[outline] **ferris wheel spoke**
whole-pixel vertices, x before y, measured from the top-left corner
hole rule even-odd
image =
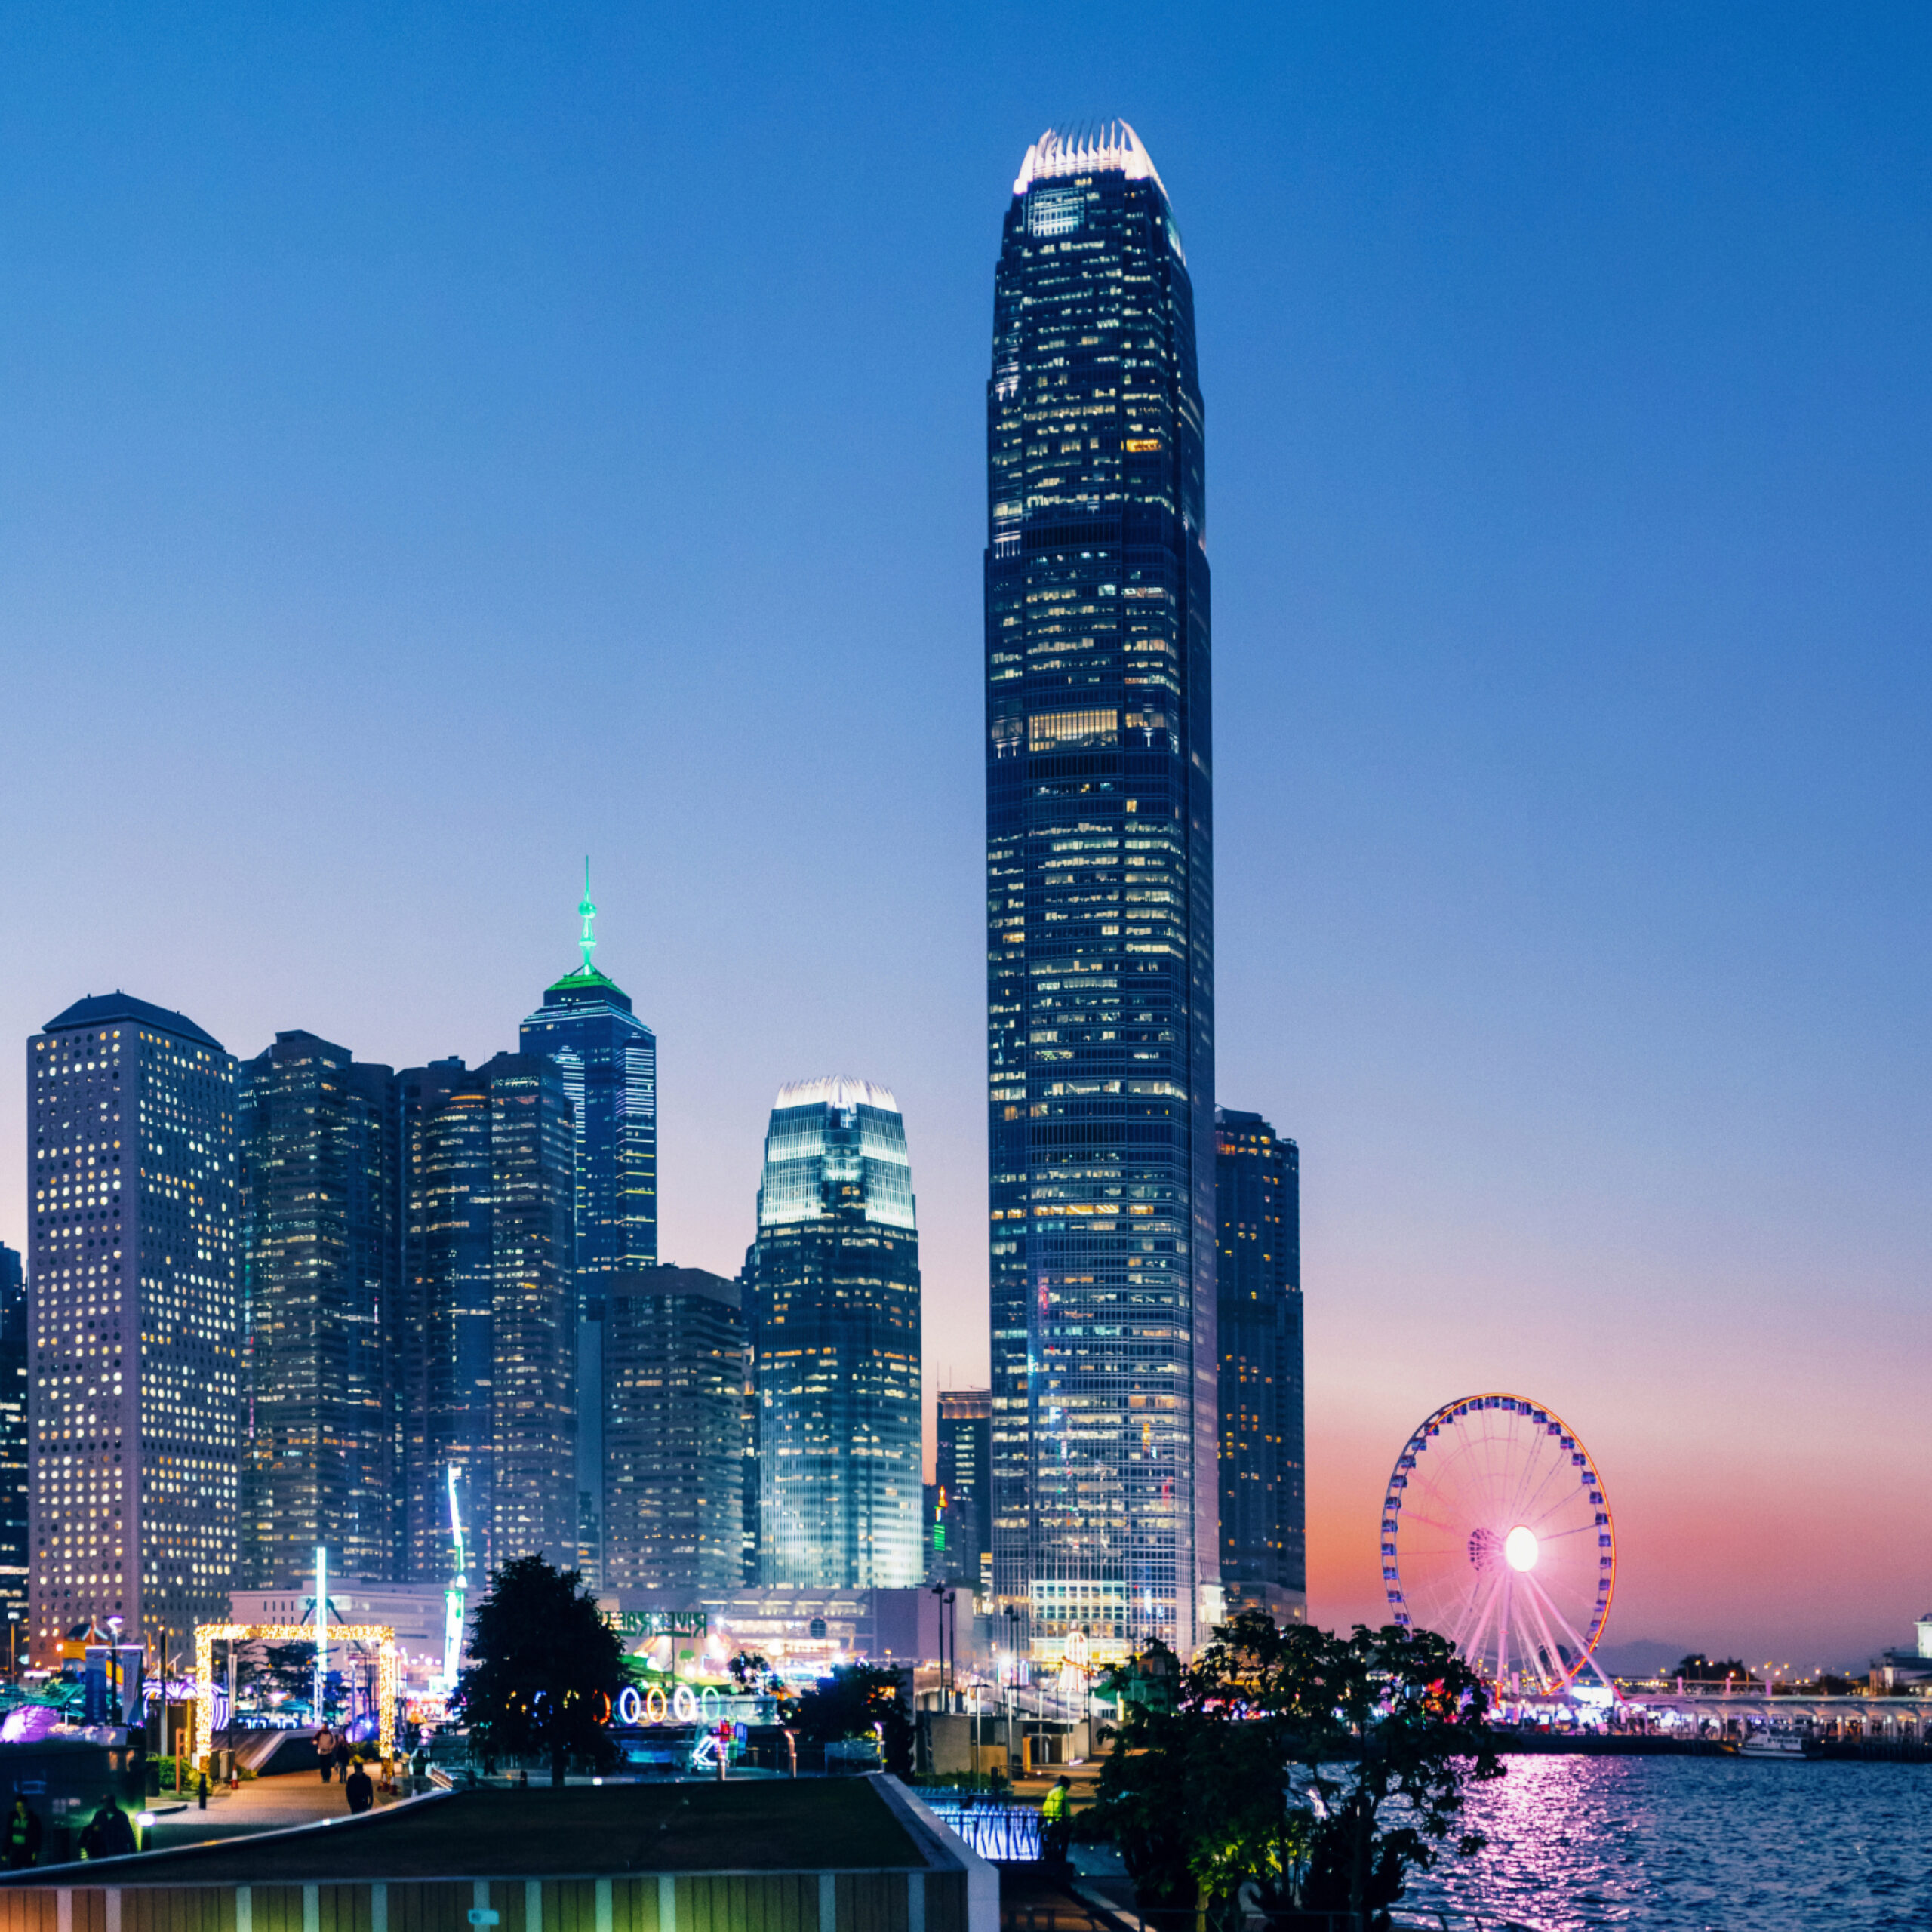
[[[1558,1472],[1553,1466],[1544,1465],[1538,1473],[1539,1459],[1526,1461],[1512,1509],[1515,1521],[1527,1523]]]
[[[1474,1663],[1480,1657],[1480,1649],[1472,1647],[1472,1639],[1479,1641],[1489,1619],[1494,1598],[1502,1586],[1500,1576],[1491,1581],[1486,1590],[1480,1586],[1472,1592],[1463,1614],[1450,1635],[1450,1641],[1466,1658]]]
[[[1565,1461],[1555,1461],[1547,1466],[1534,1492],[1525,1502],[1525,1512],[1537,1504],[1554,1481],[1558,1484],[1552,1507],[1561,1507],[1566,1494],[1574,1494],[1574,1486],[1567,1489],[1558,1478],[1566,1475],[1574,1476],[1577,1472]]]
[[[1546,1599],[1549,1611],[1577,1645],[1578,1654],[1577,1671],[1571,1673],[1572,1677],[1587,1663],[1601,1682],[1608,1684],[1610,1681],[1595,1660],[1593,1643],[1583,1638],[1554,1601]]]
[[[1593,1533],[1598,1526],[1592,1521],[1587,1524],[1579,1523],[1566,1528],[1543,1532],[1537,1531],[1540,1546],[1560,1542],[1566,1539]]]
[[[1546,1595],[1532,1578],[1524,1578],[1528,1588],[1525,1593],[1541,1637],[1543,1663],[1543,1678],[1546,1687],[1553,1690],[1569,1677],[1561,1649],[1545,1612],[1548,1606]]]

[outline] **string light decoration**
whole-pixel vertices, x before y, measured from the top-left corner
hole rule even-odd
[[[214,1641],[244,1642],[315,1643],[318,1635],[315,1624],[255,1624],[219,1623],[197,1625],[195,1632],[196,1764],[205,1767],[211,1753],[214,1727],[214,1687],[212,1661]],[[377,1653],[380,1755],[385,1761],[394,1756],[395,1709],[400,1685],[399,1661],[392,1626],[369,1624],[329,1623],[321,1633],[321,1641],[374,1646]]]

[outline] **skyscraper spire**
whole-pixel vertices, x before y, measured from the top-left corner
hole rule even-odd
[[[580,943],[583,956],[583,969],[586,974],[592,971],[592,955],[596,944],[593,932],[593,921],[598,909],[589,897],[589,862],[587,854],[585,860],[584,896],[577,909],[583,925]]]

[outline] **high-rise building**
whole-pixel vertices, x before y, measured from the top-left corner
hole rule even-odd
[[[349,1051],[304,1031],[289,1031],[238,1069],[236,1103],[242,1240],[244,1425],[238,1582],[247,1589],[292,1589],[313,1574],[315,1549],[325,1547],[333,1573],[373,1583],[392,1578],[398,1557],[394,1342],[401,1312],[401,1168],[399,1093],[390,1067],[356,1062]]]
[[[410,1575],[416,1581],[445,1579],[449,1572],[451,1475],[474,1571],[482,1575],[521,1555],[540,1553],[558,1564],[574,1564],[577,1552],[574,1112],[555,1064],[542,1055],[503,1054],[473,1071],[453,1059],[403,1072],[401,1081],[407,1171],[405,1275],[408,1323],[420,1339],[405,1357],[402,1411]]]
[[[666,1266],[611,1272],[604,1281],[605,1589],[716,1593],[736,1592],[743,1583],[746,1346],[740,1284],[697,1269]]]
[[[225,1616],[235,1567],[239,1418],[234,1060],[214,1038],[185,1016],[119,993],[80,1000],[27,1043],[32,1193],[29,1308],[32,1644],[35,1661],[57,1665],[64,1632],[91,1622],[168,1658],[192,1647],[193,1625]]]
[[[542,1006],[522,1022],[519,1043],[524,1053],[544,1054],[556,1063],[574,1108],[576,1123],[575,1269],[577,1313],[578,1564],[593,1586],[603,1579],[601,1514],[604,1486],[600,1353],[604,1281],[617,1271],[651,1266],[657,1260],[657,1072],[655,1035],[632,1012],[631,998],[592,963],[595,908],[589,898],[586,863],[585,896],[579,907],[582,965],[546,989]]]
[[[1229,1612],[1260,1608],[1284,1623],[1305,1616],[1305,1485],[1298,1148],[1257,1114],[1217,1107],[1217,1184],[1221,1573]]]
[[[405,1510],[404,1573],[413,1582],[448,1582],[454,1560],[451,1472],[455,1471],[454,1500],[470,1547],[491,1497],[491,1266],[490,1112],[487,1084],[470,1072],[460,1057],[452,1057],[400,1073],[405,1149],[405,1318],[396,1337]]]
[[[992,1585],[992,1499],[990,1479],[991,1390],[972,1389],[940,1391],[937,1406],[937,1487],[940,1493],[934,1567],[937,1577],[968,1585],[977,1594],[990,1594]]]
[[[23,1656],[29,1632],[28,1448],[28,1342],[27,1300],[23,1256],[20,1251],[0,1243],[0,1614],[8,1625],[9,1667]]]
[[[1204,539],[1204,433],[1189,273],[1163,183],[1134,131],[1118,122],[1081,140],[1048,132],[1026,152],[1004,223],[988,394],[989,534],[985,568],[991,1302],[995,1595],[1025,1616],[1034,1647],[1050,1656],[1073,1630],[1106,1642],[1193,1648],[1217,1572],[1209,574]]]
[[[914,1198],[903,1121],[892,1094],[866,1081],[832,1077],[781,1088],[770,1119],[758,1206],[758,1236],[749,1257],[759,1492],[758,1566],[764,1584],[815,1588],[906,1587],[922,1580],[920,1281]]]

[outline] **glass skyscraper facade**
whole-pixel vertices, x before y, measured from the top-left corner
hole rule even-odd
[[[557,1067],[543,1055],[504,1054],[472,1072],[454,1059],[407,1071],[400,1076],[407,1162],[405,1274],[408,1305],[402,1412],[411,1576],[419,1581],[447,1581],[451,1553],[448,1511],[451,1469],[474,1572],[481,1575],[520,1555],[538,1553],[565,1567],[576,1561],[576,1385],[574,1256],[574,1122]]]
[[[616,1272],[651,1266],[657,1262],[657,1066],[655,1035],[633,1013],[631,998],[591,963],[595,908],[589,901],[586,877],[580,968],[546,989],[543,1004],[521,1023],[520,1046],[525,1054],[541,1054],[555,1063],[574,1110],[576,1141],[575,1260],[577,1314],[578,1564],[593,1586],[603,1579],[603,1417],[600,1406],[604,1284]]]
[[[749,1257],[758,1497],[758,1564],[764,1584],[832,1589],[914,1586],[922,1580],[920,1281],[915,1205],[903,1124],[893,1094],[868,1081],[834,1077],[781,1088],[770,1119],[758,1205],[758,1235]]]
[[[1220,1353],[1221,1575],[1230,1613],[1255,1607],[1284,1623],[1306,1614],[1303,1306],[1300,1252],[1298,1147],[1256,1113],[1217,1109],[1217,1341]]]
[[[193,1626],[226,1617],[235,1558],[239,1402],[234,1060],[213,1037],[185,1016],[119,993],[86,998],[65,1010],[27,1044],[32,1201],[29,1331],[32,1643],[35,1661],[59,1668],[62,1637],[75,1626],[120,1620],[127,1642],[149,1641],[162,1657],[191,1647]]]
[[[743,1586],[746,1355],[741,1284],[699,1269],[663,1266],[614,1272],[605,1287],[605,1589],[642,1590],[730,1595]]]
[[[236,1106],[242,1239],[244,1420],[238,1582],[246,1588],[291,1589],[312,1577],[317,1546],[326,1547],[332,1571],[343,1577],[382,1582],[394,1577],[398,1556],[393,1343],[400,1312],[402,1163],[398,1088],[390,1067],[356,1062],[349,1051],[303,1031],[290,1031],[238,1069]]]
[[[1079,140],[1048,132],[1027,150],[1006,216],[995,280],[993,353],[988,391],[989,531],[985,566],[994,1593],[1024,1614],[1035,1648],[1052,1655],[1069,1632],[1137,1646],[1157,1638],[1189,1654],[1217,1571],[1209,574],[1204,548],[1204,435],[1189,272],[1162,181],[1134,131],[1118,122]]]
[[[938,1395],[936,1475],[938,1494],[931,1569],[933,1577],[968,1586],[976,1595],[986,1594],[991,1587],[992,1515],[989,1470],[992,1404],[989,1389],[942,1390]]]

